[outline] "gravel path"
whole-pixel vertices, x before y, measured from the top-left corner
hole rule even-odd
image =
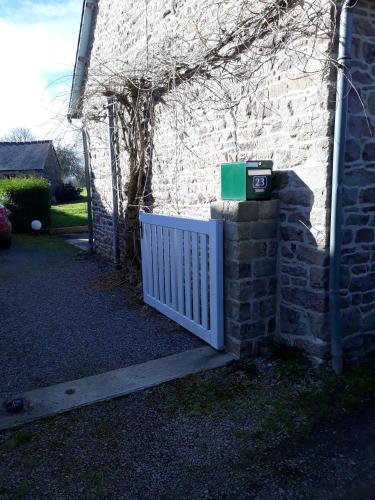
[[[11,249],[0,253],[0,399],[21,391],[95,374],[194,348],[203,345],[198,339],[165,318],[127,300],[123,290],[99,286],[109,277],[110,269],[107,264],[94,259],[77,258],[78,250],[56,237],[42,236],[37,237],[17,236]]]

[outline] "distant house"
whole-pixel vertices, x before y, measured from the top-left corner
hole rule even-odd
[[[60,172],[60,165],[52,141],[46,140],[44,141],[18,142],[0,142],[0,178],[27,177],[34,176],[47,178],[51,183],[53,193],[61,183]]]

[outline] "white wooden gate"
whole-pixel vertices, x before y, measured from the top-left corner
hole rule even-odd
[[[220,349],[224,347],[223,303],[223,220],[200,220],[151,214],[140,212],[143,289],[145,302],[201,338],[215,348]]]

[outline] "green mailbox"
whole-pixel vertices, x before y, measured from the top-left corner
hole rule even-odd
[[[221,197],[225,200],[245,200],[268,199],[271,197],[272,187],[272,175],[273,161],[265,160],[267,161],[247,161],[232,163],[225,163],[221,165]]]

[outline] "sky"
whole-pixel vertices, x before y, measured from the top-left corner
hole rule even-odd
[[[1,108],[0,113],[0,138],[10,129],[16,127],[29,128],[38,140],[50,139],[68,144],[73,141],[73,136],[66,117],[81,17],[82,0],[0,0],[0,42],[1,64],[0,89]]]

